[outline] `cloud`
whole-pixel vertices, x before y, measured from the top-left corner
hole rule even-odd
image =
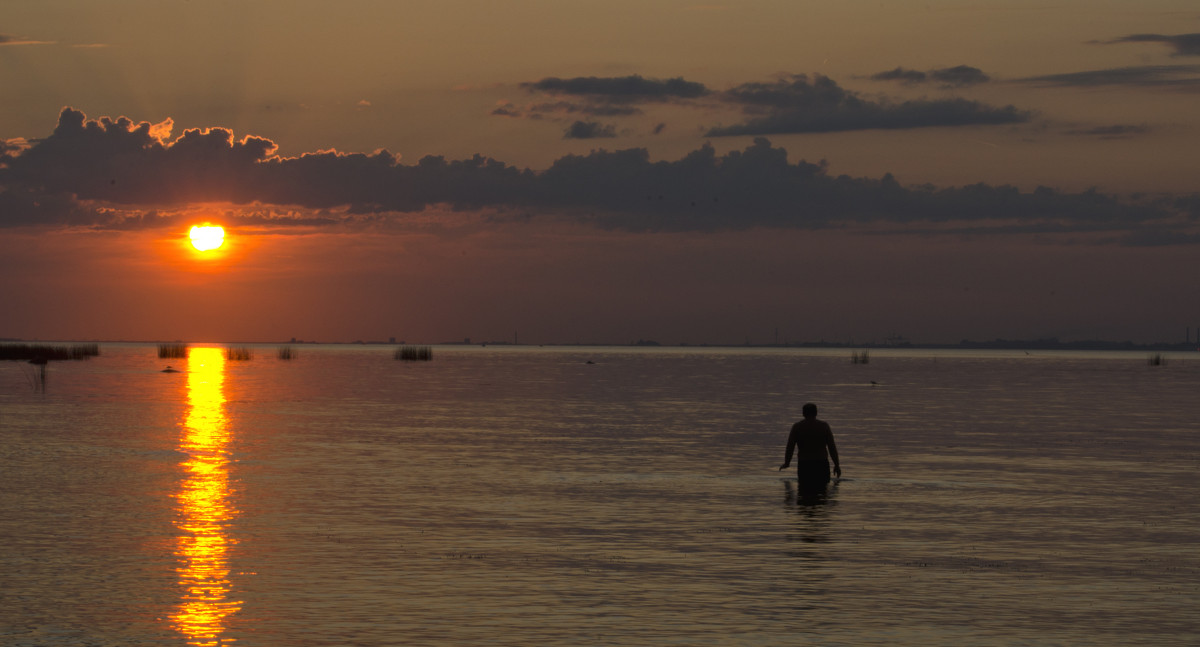
[[[547,77],[535,82],[520,83],[520,87],[533,94],[550,95],[554,97],[566,97],[555,101],[541,101],[518,107],[508,102],[494,109],[491,115],[533,119],[553,118],[561,119],[574,115],[585,115],[595,117],[623,117],[644,114],[638,104],[673,102],[687,102],[706,95],[710,92],[704,85],[678,77],[669,79],[648,79],[638,75],[622,77],[578,77],[566,79],[555,77]]]
[[[611,138],[616,137],[616,132],[614,126],[601,124],[597,122],[592,122],[574,121],[564,132],[564,139],[580,139]]]
[[[0,139],[0,168],[3,168],[3,157],[7,155],[14,155],[29,148],[31,143],[22,138],[15,138],[13,139]]]
[[[945,126],[988,125],[1026,122],[1031,118],[1031,112],[1019,110],[1011,105],[1000,108],[959,98],[935,100],[922,99],[899,102],[867,99],[854,92],[845,90],[829,77],[815,74],[811,81],[807,75],[799,74],[771,83],[746,83],[725,92],[722,96],[726,101],[743,106],[743,112],[752,116],[744,123],[732,126],[720,126],[708,130],[708,136],[757,135],[841,131],[871,129],[904,129]]]
[[[1200,56],[1200,33],[1191,33],[1187,34],[1170,35],[1154,34],[1133,34],[1101,43],[1105,44],[1136,43],[1150,42],[1168,44],[1173,50],[1173,56]]]
[[[518,118],[536,119],[553,118],[564,118],[571,115],[580,114],[601,117],[630,116],[642,114],[642,110],[634,106],[626,104],[615,104],[601,103],[597,104],[577,103],[566,101],[559,101],[528,104],[524,106],[517,106],[510,102],[504,102],[492,111],[491,115]]]
[[[954,67],[937,69],[925,72],[910,70],[901,67],[871,75],[870,79],[880,81],[898,81],[909,85],[922,84],[931,82],[940,84],[943,88],[956,88],[969,86],[987,82],[991,80],[989,76],[977,68],[965,65],[960,65]]]
[[[960,87],[974,85],[991,81],[990,77],[979,69],[964,65],[934,70],[930,72],[931,79],[951,87]]]
[[[492,110],[492,115],[518,118],[563,120],[579,114],[594,117],[623,117],[644,114],[641,105],[665,101],[680,106],[711,109],[715,105],[738,108],[747,119],[744,123],[710,128],[706,136],[759,135],[875,129],[903,129],[942,126],[1019,123],[1031,119],[1031,113],[1010,106],[996,107],[964,99],[920,99],[900,102],[870,99],[843,88],[826,76],[797,74],[772,82],[749,82],[718,92],[679,77],[663,80],[638,76],[606,77],[547,78],[520,86],[530,92],[568,97],[557,101],[534,103],[519,107],[507,101]],[[920,72],[897,68],[871,78],[937,84],[944,88],[958,88],[990,80],[980,69],[962,65]]]
[[[701,83],[687,81],[680,77],[665,79],[647,79],[638,75],[622,77],[578,77],[567,79],[548,77],[536,82],[522,83],[521,87],[530,91],[552,94],[561,94],[585,97],[590,99],[617,102],[635,102],[666,101],[674,99],[694,99],[708,94],[709,90]]]
[[[54,41],[41,41],[22,38],[6,34],[0,34],[0,47],[5,46],[36,45],[56,44]]]
[[[1089,128],[1070,130],[1066,131],[1066,134],[1098,137],[1104,139],[1111,139],[1122,138],[1145,134],[1151,131],[1150,127],[1143,125],[1116,124],[1118,125],[1100,126]]]
[[[913,84],[926,82],[929,76],[924,72],[897,67],[891,70],[874,74],[870,78],[871,80],[884,81],[898,81]]]
[[[386,150],[368,154],[325,151],[281,158],[273,141],[251,135],[237,139],[226,128],[190,129],[171,141],[168,122],[156,125],[125,118],[90,120],[77,110],[65,108],[53,133],[24,149],[7,148],[0,167],[0,227],[31,225],[87,225],[110,228],[149,227],[170,222],[170,214],[198,203],[230,203],[245,216],[230,215],[231,220],[267,226],[327,226],[379,222],[401,225],[427,211],[471,211],[572,219],[603,228],[625,231],[723,231],[755,228],[812,229],[884,223],[968,223],[980,233],[1014,227],[1043,233],[1170,231],[1195,230],[1195,202],[1132,204],[1091,191],[1073,195],[1043,188],[1027,193],[1008,186],[905,187],[889,174],[877,179],[827,175],[824,163],[789,162],[787,152],[760,137],[744,149],[720,155],[708,144],[675,161],[652,161],[644,148],[563,156],[543,171],[521,169],[480,156],[458,161],[430,155],[407,165]]]
[[[1152,88],[1200,89],[1200,65],[1153,65],[1103,69],[1030,77],[1018,80],[1020,82],[1043,86],[1064,87],[1088,87],[1121,86]]]

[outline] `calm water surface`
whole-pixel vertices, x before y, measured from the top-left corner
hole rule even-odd
[[[187,359],[159,360],[152,345],[104,345],[99,359],[51,365],[43,393],[25,363],[0,364],[0,645],[1071,645],[1200,645],[1200,358],[1174,354],[1166,366],[1148,367],[1144,354],[873,352],[869,365],[852,365],[848,351],[436,347],[433,362],[395,362],[388,347],[298,347],[299,358],[284,362],[265,346],[249,361],[229,361],[219,349],[192,348]],[[847,476],[821,501],[797,501],[787,474],[778,472],[788,428],[811,399],[834,428]]]

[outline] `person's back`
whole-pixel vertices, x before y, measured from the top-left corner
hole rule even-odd
[[[816,418],[817,408],[815,404],[809,403],[802,408],[804,418],[793,425],[788,438],[784,464],[778,469],[782,470],[789,467],[794,450],[797,458],[797,475],[801,487],[809,489],[823,488],[830,480],[829,457],[834,461],[834,473],[840,478],[841,474],[839,457],[830,426],[825,422]]]
[[[830,426],[824,421],[814,418],[805,418],[793,425],[790,442],[794,441],[797,460],[827,460],[828,455],[827,446],[832,444],[832,432]]]

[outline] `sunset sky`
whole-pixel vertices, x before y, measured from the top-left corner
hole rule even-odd
[[[759,343],[821,340],[863,344],[897,334],[918,342],[1037,338],[1178,341],[1200,334],[1200,14],[1195,0],[929,1],[469,1],[153,0],[0,2],[0,338],[199,341],[518,340],[524,343]],[[206,221],[226,227],[225,246],[202,254],[188,244],[188,229]]]

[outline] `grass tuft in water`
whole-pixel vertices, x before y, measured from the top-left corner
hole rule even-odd
[[[181,343],[160,343],[157,348],[159,358],[186,358],[188,351],[188,345]]]
[[[40,364],[50,361],[73,360],[85,360],[100,354],[99,344],[80,344],[65,346],[34,344],[0,344],[0,360],[21,360],[35,362]]]
[[[253,359],[253,354],[250,348],[246,347],[228,347],[224,348],[226,360],[233,361],[247,361]]]
[[[282,346],[277,348],[277,357],[281,360],[291,360],[297,358],[297,351],[291,346]]]
[[[428,346],[406,346],[399,347],[395,350],[394,357],[397,360],[412,361],[428,361],[432,360],[432,349]]]
[[[869,364],[869,351],[865,350],[859,352],[852,352],[851,359],[852,364]]]

